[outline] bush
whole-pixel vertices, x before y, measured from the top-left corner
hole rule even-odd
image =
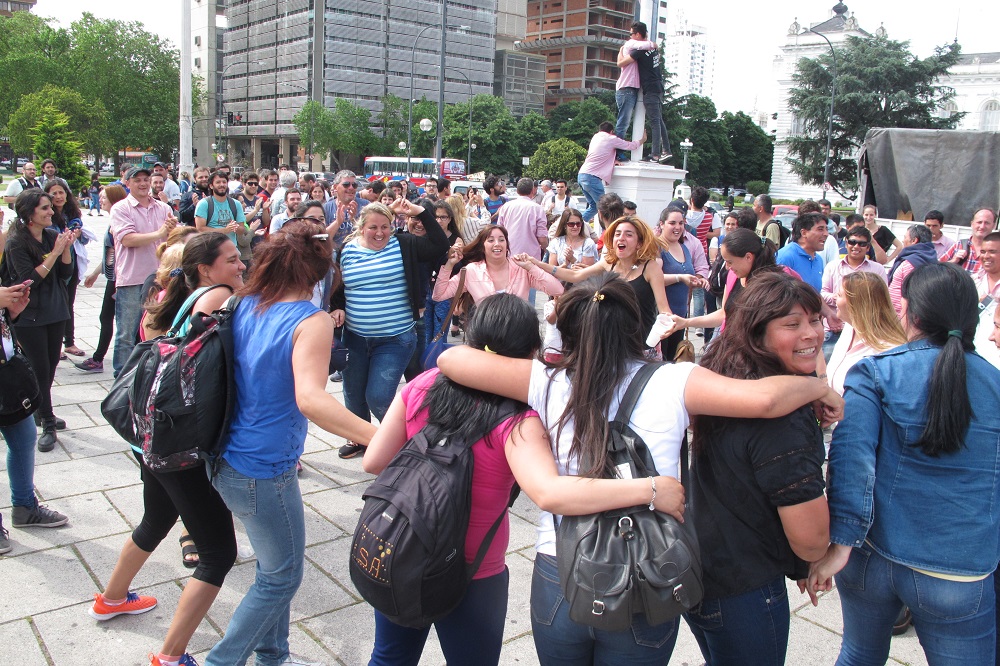
[[[769,190],[769,183],[758,180],[754,180],[746,182],[746,188],[751,194],[758,195],[767,193]]]
[[[569,139],[561,138],[541,144],[530,159],[528,168],[524,172],[525,176],[537,179],[549,179],[553,180],[561,178],[571,182],[575,180],[586,157],[587,151]]]

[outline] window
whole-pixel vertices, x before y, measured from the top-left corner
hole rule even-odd
[[[941,118],[948,119],[958,111],[956,103],[952,100],[941,105],[938,110],[938,116]]]
[[[990,100],[982,107],[980,123],[980,129],[986,131],[1000,131],[1000,103],[996,100]]]
[[[794,115],[793,114],[792,119],[791,127],[789,132],[789,136],[798,136],[804,134],[805,128],[805,121]]]

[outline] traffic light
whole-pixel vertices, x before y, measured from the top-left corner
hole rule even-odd
[[[228,112],[228,117],[227,117],[229,125],[233,125],[234,121],[234,113],[232,112]]]

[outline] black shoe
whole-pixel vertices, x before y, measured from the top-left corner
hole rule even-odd
[[[52,417],[52,421],[56,430],[64,430],[68,427],[66,423],[63,419],[56,417]],[[41,418],[37,412],[34,415],[34,420],[37,427],[43,427],[43,423]]]
[[[366,446],[349,441],[339,449],[338,454],[341,459],[349,459],[365,454]]]
[[[38,437],[37,444],[37,450],[40,452],[49,452],[53,450],[57,441],[56,430],[53,426],[44,427],[42,434]]]
[[[896,636],[905,634],[912,622],[912,612],[905,606],[904,606],[894,623],[891,635]]]
[[[668,153],[664,153],[657,157],[657,161],[661,164],[667,164],[672,157],[672,154]]]

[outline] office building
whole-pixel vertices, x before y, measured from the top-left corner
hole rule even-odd
[[[664,44],[664,66],[672,76],[671,81],[676,87],[673,94],[677,97],[692,94],[711,98],[714,79],[714,47],[711,43],[705,27],[691,22],[682,11],[672,12],[665,29],[657,32],[666,36],[656,41]]]

